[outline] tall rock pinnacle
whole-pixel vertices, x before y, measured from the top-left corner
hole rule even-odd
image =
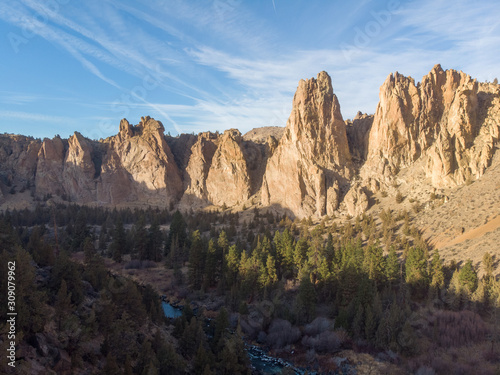
[[[340,189],[351,175],[351,158],[348,146],[345,123],[340,112],[340,106],[332,87],[331,80],[326,72],[320,72],[316,79],[301,80],[293,100],[293,107],[283,136],[267,166],[262,187],[262,204],[267,205],[276,204],[293,212],[299,216],[322,215],[331,213],[337,208],[340,198]]]

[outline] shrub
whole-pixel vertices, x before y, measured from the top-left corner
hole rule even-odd
[[[276,349],[282,348],[286,346],[294,343],[301,338],[301,334],[300,329],[296,327],[292,327],[291,323],[289,321],[281,319],[274,319],[269,328],[268,334],[266,339],[266,343]]]
[[[302,344],[306,347],[313,349],[317,352],[324,353],[332,353],[336,352],[341,348],[342,342],[340,338],[336,332],[330,331],[325,331],[315,336],[304,336],[302,340]]]
[[[142,268],[143,268],[147,269],[156,267],[156,263],[153,261],[149,260],[145,260],[143,261],[142,262]]]
[[[421,366],[417,371],[415,374],[416,375],[435,375],[436,373],[432,368],[425,366]]]
[[[383,198],[384,196],[384,198],[388,196],[388,195],[387,191],[382,191],[381,194]]]
[[[147,269],[156,267],[156,263],[152,261],[149,260],[141,261],[137,259],[134,259],[130,261],[125,265],[125,269]]]
[[[311,323],[305,326],[304,331],[306,335],[311,336],[315,336],[321,333],[322,332],[332,330],[334,326],[334,321],[331,320],[326,318],[321,317],[317,317],[319,318],[314,319]]]
[[[127,269],[140,269],[141,267],[141,261],[137,259],[134,259],[127,263],[124,268]]]
[[[426,334],[436,343],[442,347],[447,348],[468,345],[483,340],[488,331],[486,326],[481,317],[472,311],[464,310],[459,312],[449,311],[439,311],[434,315],[433,320],[427,329]]]
[[[398,204],[403,202],[404,201],[404,197],[399,191],[396,195],[396,201]]]

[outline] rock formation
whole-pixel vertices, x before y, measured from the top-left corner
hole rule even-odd
[[[301,217],[313,215],[320,216],[333,213],[337,208],[340,198],[339,188],[344,186],[351,175],[351,160],[344,123],[337,98],[334,94],[330,78],[326,72],[320,72],[316,79],[301,80],[293,100],[293,108],[285,132],[267,165],[262,188],[262,204],[267,205],[276,204],[291,211]]]
[[[40,197],[51,194],[62,196],[65,192],[63,186],[63,175],[65,152],[66,147],[64,142],[58,135],[52,139],[45,138],[39,151],[36,172],[35,182],[36,194]]]
[[[331,215],[337,210],[356,216],[368,208],[371,194],[402,179],[406,186],[411,186],[413,177],[418,174],[435,188],[451,187],[481,177],[489,166],[500,139],[500,86],[495,83],[479,83],[464,73],[451,70],[445,71],[438,64],[419,83],[398,73],[390,74],[380,89],[380,99],[375,115],[357,114],[353,121],[344,121],[328,73],[322,72],[315,78],[300,81],[293,100],[293,108],[285,128],[269,127],[254,129],[243,136],[237,129],[226,130],[223,134],[206,132],[195,135],[165,136],[162,123],[146,116],[134,127],[125,118],[120,122],[118,134],[101,141],[89,140],[77,132],[67,140],[58,137],[41,140],[15,135],[0,135],[0,199],[8,200],[11,194],[29,189],[39,198],[55,196],[80,204],[99,204],[113,206],[176,206],[195,209],[210,205],[236,207],[245,204],[257,204],[260,195],[262,206],[274,206],[284,209],[298,217]]]
[[[484,101],[491,102],[479,104],[479,84],[465,73],[452,70],[445,71],[437,64],[428,75],[417,86],[411,77],[405,77],[397,73],[389,75],[380,90],[380,100],[369,136],[367,161],[364,167],[363,176],[379,176],[386,179],[396,175],[401,169],[409,166],[422,157],[426,159],[425,171],[434,186],[451,186],[463,183],[468,177],[479,178],[491,157],[492,144],[498,137],[498,124],[488,123],[484,114],[494,97],[498,97],[498,91],[482,89]],[[481,144],[475,145],[476,140]]]
[[[353,120],[353,121],[346,120],[346,130],[349,146],[349,150],[353,160],[360,164],[361,164],[366,160],[368,152],[368,140],[374,117],[373,115],[369,115],[358,112]]]
[[[354,217],[360,215],[368,209],[369,205],[369,199],[364,189],[360,185],[355,185],[349,190],[344,199],[344,201],[348,214]]]
[[[217,205],[222,206],[232,206],[246,201],[250,196],[250,179],[247,165],[242,148],[242,137],[240,132],[235,129],[230,129],[225,131],[219,142],[217,149],[212,159],[206,182],[208,200]]]
[[[190,154],[184,169],[184,194],[183,199],[189,204],[195,203],[196,199],[202,201],[208,201],[207,179],[214,155],[217,149],[218,139],[217,134],[206,132],[198,135],[194,144],[189,148]]]
[[[41,141],[33,138],[20,135],[10,135],[4,134],[0,136],[0,184],[14,186],[18,190],[28,186],[33,186],[34,180],[34,175],[36,170],[38,154],[41,146]]]
[[[64,162],[64,169],[62,174],[62,178],[65,192],[72,201],[77,201],[83,203],[89,203],[95,201],[96,191],[96,184],[94,180],[96,173],[96,168],[92,159],[93,149],[89,141],[84,138],[80,133],[76,132],[68,139],[68,148]]]
[[[162,123],[148,117],[143,117],[138,125],[133,127],[125,119],[120,122],[120,131],[117,135],[106,140],[107,146],[106,154],[103,158],[97,193],[98,202],[113,204],[138,201],[143,204],[165,206],[178,201],[182,193],[182,183],[180,174],[170,149],[164,137],[164,128]]]

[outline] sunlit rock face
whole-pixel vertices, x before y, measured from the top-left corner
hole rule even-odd
[[[468,178],[479,178],[491,161],[493,145],[498,138],[498,121],[492,120],[498,113],[498,85],[479,84],[467,74],[453,70],[444,70],[437,64],[428,75],[424,76],[421,83],[416,84],[411,77],[405,77],[397,73],[390,75],[380,89],[380,100],[369,136],[367,161],[361,174],[382,179],[396,175],[403,168],[410,166],[421,158],[425,159],[425,173],[435,187],[443,187],[461,184]]]
[[[313,215],[320,216],[331,213],[337,208],[341,198],[339,189],[345,185],[352,174],[351,158],[346,133],[346,127],[340,111],[340,106],[332,87],[331,80],[326,72],[320,72],[316,79],[301,80],[293,100],[293,108],[287,123],[285,132],[268,163],[264,177],[262,191],[262,201],[265,206],[275,204],[290,210],[297,216],[302,217]]]

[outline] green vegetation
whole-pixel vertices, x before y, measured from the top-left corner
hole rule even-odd
[[[48,338],[69,355],[71,368],[92,368],[93,373],[226,374],[246,373],[250,371],[243,338],[258,340],[278,350],[293,345],[313,359],[343,348],[379,352],[390,350],[405,359],[402,363],[408,371],[418,371],[418,364],[429,365],[433,359],[425,356],[430,345],[438,354],[452,346],[480,345],[489,336],[491,349],[485,363],[493,369],[499,336],[493,334],[500,298],[500,284],[493,275],[493,257],[488,253],[483,257],[484,275],[481,279],[470,259],[460,267],[443,263],[438,251],[430,249],[420,233],[412,224],[409,212],[382,211],[378,218],[365,215],[344,222],[324,220],[315,226],[310,218],[301,222],[254,210],[251,222],[240,222],[238,214],[224,213],[171,214],[157,209],[112,211],[91,207],[61,206],[53,211],[40,206],[34,211],[12,211],[0,215],[0,262],[15,259],[20,274],[17,284],[19,323],[24,345],[31,345],[42,336]],[[218,308],[213,324],[205,324],[203,310],[194,315],[187,303],[182,316],[171,323],[163,318],[159,297],[151,286],[140,285],[109,272],[104,264],[106,257],[131,268],[151,262],[161,263],[173,273],[178,288],[202,301],[209,296],[222,298],[227,308]],[[465,360],[432,364],[437,373],[455,372],[469,365]],[[249,325],[249,311],[258,311],[263,317],[258,330]],[[70,259],[73,252],[83,252],[84,264],[79,264]],[[5,315],[7,293],[0,294],[0,312]],[[173,338],[163,327],[173,323]],[[88,346],[91,342],[101,345],[97,353]],[[0,280],[2,291],[7,290],[4,274]],[[233,313],[242,326],[228,318]],[[53,225],[54,219],[58,228],[56,237]],[[466,333],[458,333],[463,325]]]

